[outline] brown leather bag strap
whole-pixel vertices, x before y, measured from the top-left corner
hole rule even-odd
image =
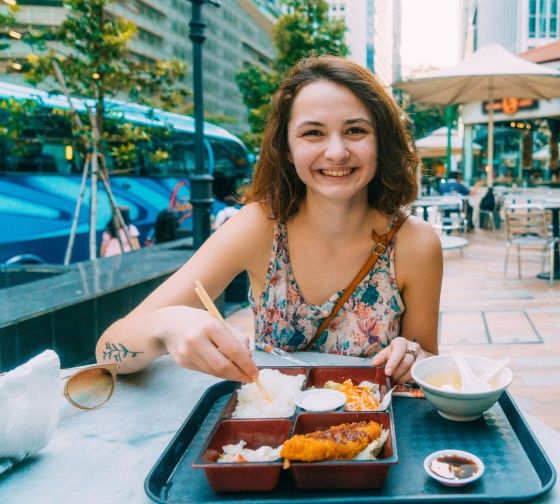
[[[387,246],[391,241],[399,229],[408,217],[408,215],[401,214],[388,232],[381,236],[377,235],[372,229],[372,238],[375,243],[371,254],[366,262],[352,281],[346,288],[337,303],[336,303],[328,317],[323,320],[314,336],[301,350],[307,349],[322,333],[326,329],[353,292],[363,279],[376,263],[378,259],[385,251]]]

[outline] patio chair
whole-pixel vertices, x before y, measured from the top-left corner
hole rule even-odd
[[[464,234],[467,231],[468,225],[466,205],[467,201],[458,196],[445,196],[444,200],[444,204],[438,206],[433,225],[436,230],[441,233],[449,234],[453,231],[459,231]]]
[[[545,210],[542,206],[531,203],[525,203],[523,204],[511,204],[505,208],[505,223],[507,240],[506,247],[504,265],[504,277],[506,279],[510,247],[515,244],[518,263],[518,277],[521,278],[521,256],[524,251],[535,254],[535,247],[540,250],[538,254],[542,256],[542,265],[541,267],[544,271],[545,260],[548,253],[550,260],[550,272],[549,283],[552,288],[554,277],[554,246],[558,240],[550,236],[548,231],[547,218]]]

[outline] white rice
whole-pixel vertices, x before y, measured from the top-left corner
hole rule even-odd
[[[232,415],[233,418],[286,418],[292,416],[295,412],[295,396],[301,391],[305,378],[304,374],[294,376],[282,374],[280,371],[272,369],[262,369],[259,374],[259,378],[264,388],[272,400],[271,404],[267,401],[264,396],[255,383],[245,384],[241,386],[238,392],[238,401],[235,409]]]

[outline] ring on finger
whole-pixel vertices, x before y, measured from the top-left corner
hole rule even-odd
[[[416,359],[417,355],[417,349],[413,348],[409,346],[406,350],[405,353],[405,354],[409,354],[413,356],[414,359]]]

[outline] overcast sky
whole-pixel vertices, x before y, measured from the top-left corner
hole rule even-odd
[[[407,76],[415,68],[425,66],[443,68],[452,66],[461,59],[460,50],[460,41],[463,36],[462,28],[460,22],[460,0],[401,0],[402,10],[402,35],[401,56],[403,76]]]

